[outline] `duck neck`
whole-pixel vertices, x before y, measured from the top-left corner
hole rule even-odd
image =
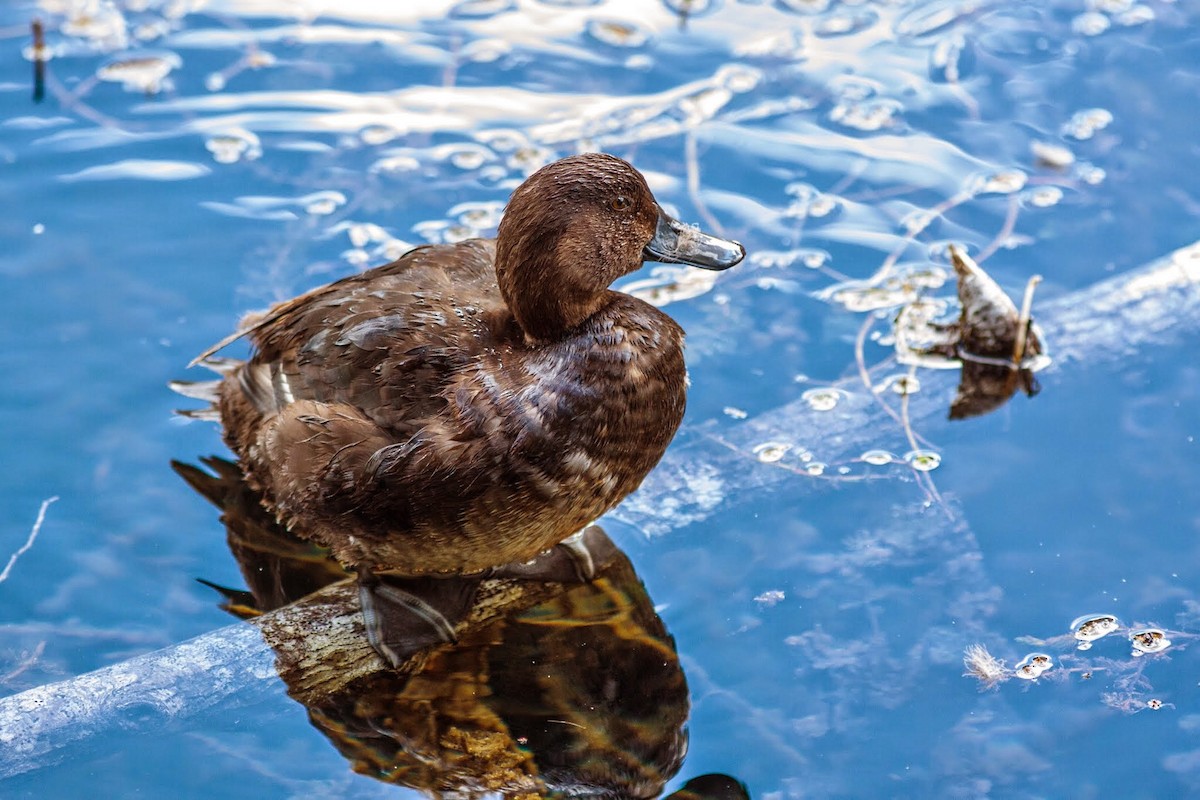
[[[497,247],[496,269],[499,288],[505,302],[528,340],[536,343],[559,340],[582,324],[602,306],[608,293],[605,286],[589,286],[579,280],[570,280],[567,276],[599,274],[590,265],[577,261],[569,268],[563,268],[563,257],[578,259],[579,253],[559,254],[554,237],[548,237],[548,241],[532,242],[525,248],[505,247],[503,240]]]

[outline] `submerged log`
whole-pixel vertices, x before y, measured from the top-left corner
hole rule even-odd
[[[247,624],[230,625],[188,641],[83,675],[0,699],[0,779],[52,765],[71,744],[117,729],[149,730],[217,706],[228,709],[250,703],[279,686],[275,648],[293,648],[297,664],[333,658],[337,668],[319,667],[293,692],[318,694],[332,690],[383,665],[363,636],[356,589],[348,581],[325,588],[301,602],[269,612]],[[654,536],[695,523],[735,503],[750,502],[775,485],[790,480],[794,492],[815,484],[798,482],[794,474],[745,456],[762,441],[788,441],[814,449],[815,455],[828,462],[849,461],[876,443],[880,427],[891,423],[881,406],[865,395],[851,395],[833,411],[817,411],[801,399],[741,424],[721,442],[701,437],[671,450],[639,491],[611,515]],[[1200,329],[1200,241],[1146,266],[1042,305],[1037,314],[1056,370],[1125,358],[1152,347],[1172,344]],[[539,602],[539,583],[488,580],[480,590],[481,601],[460,626],[478,626],[495,617],[498,607]],[[912,396],[908,413],[913,423],[942,417],[955,389],[948,380]]]

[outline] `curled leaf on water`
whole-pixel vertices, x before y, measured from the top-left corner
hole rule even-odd
[[[1032,398],[1040,389],[1033,373],[1047,363],[1040,332],[1029,316],[1032,293],[1040,277],[1031,278],[1021,310],[979,265],[957,246],[949,245],[949,254],[958,279],[958,295],[961,311],[958,320],[948,324],[938,322],[916,304],[901,311],[897,321],[897,357],[902,362],[930,366],[932,361],[941,360],[941,366],[961,365],[960,385],[949,412],[950,419],[963,419],[987,413],[1003,405],[1019,388]],[[918,340],[928,341],[928,346],[912,346]]]

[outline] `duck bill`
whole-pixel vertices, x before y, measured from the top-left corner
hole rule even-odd
[[[643,255],[646,260],[659,262],[684,264],[711,270],[725,270],[739,263],[745,257],[745,249],[740,243],[719,238],[704,233],[671,217],[660,209],[655,235],[645,247]]]

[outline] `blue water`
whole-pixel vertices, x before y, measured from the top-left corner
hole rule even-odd
[[[978,254],[1014,219],[986,267],[1012,296],[1043,274],[1033,310],[1200,240],[1200,3],[1180,2],[698,2],[683,26],[671,11],[679,1],[426,3],[401,12],[370,2],[43,2],[0,8],[0,242],[0,345],[2,453],[0,569],[27,539],[42,501],[55,496],[36,539],[0,586],[0,695],[72,677],[230,624],[196,576],[232,586],[241,582],[213,510],[174,475],[167,462],[224,452],[215,427],[171,415],[184,402],[166,388],[193,356],[230,331],[240,313],[392,257],[410,244],[488,233],[510,189],[542,162],[599,147],[632,160],[679,215],[743,241],[752,255],[743,266],[666,308],[689,331],[690,407],[675,455],[729,453],[719,443],[813,388],[838,384],[851,404],[872,404],[855,370],[855,338],[865,318],[821,294],[843,278],[868,279],[904,240],[904,221],[957,197],[902,249],[901,266],[945,265],[941,242],[965,242]],[[1042,375],[1043,393],[965,423],[926,413],[913,422],[942,464],[922,477],[902,466],[877,471],[878,480],[834,481],[867,473],[820,425],[772,432],[830,463],[818,478],[790,451],[786,479],[763,482],[755,454],[721,461],[723,491],[703,519],[651,536],[618,512],[609,532],[628,551],[678,645],[693,696],[689,754],[677,781],[715,770],[738,776],[756,797],[1165,797],[1200,791],[1200,697],[1194,641],[1200,630],[1200,376],[1196,319],[1129,353],[1068,361]],[[0,796],[245,797],[397,796],[406,792],[355,775],[281,688],[254,706],[209,711],[160,730],[76,744],[65,762],[4,781]],[[1033,646],[1020,637],[1059,637],[1083,613],[1114,613],[1123,624],[1162,627],[1173,644],[1164,654],[1133,659],[1124,631],[1075,653],[1072,641]],[[1011,679],[988,691],[962,673],[963,649],[978,642],[1011,665],[1035,649],[1067,660],[1035,683]],[[47,99],[32,103],[29,20],[47,23]],[[871,445],[902,455],[911,448],[900,426],[876,413]],[[962,194],[983,179],[1016,174],[1023,188]],[[1039,165],[1034,144],[1067,148],[1074,160]],[[951,376],[921,372],[923,391],[950,394]],[[866,363],[884,362],[891,349],[867,339]],[[1071,120],[1086,111],[1102,124],[1086,131]]]

